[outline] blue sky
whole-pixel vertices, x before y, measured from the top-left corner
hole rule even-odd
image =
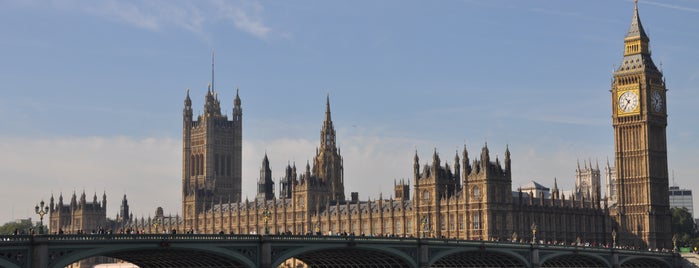
[[[632,18],[633,0],[560,1],[556,0],[368,1],[0,1],[0,172],[2,176],[0,222],[32,216],[35,202],[60,194],[107,192],[110,218],[116,214],[121,196],[126,193],[136,217],[152,215],[158,205],[173,214],[181,212],[181,114],[186,88],[191,90],[195,113],[203,109],[203,97],[211,76],[211,52],[215,51],[215,86],[225,111],[230,115],[235,88],[239,88],[244,112],[243,194],[253,198],[262,156],[268,152],[275,180],[280,178],[286,163],[305,164],[314,154],[323,117],[326,94],[330,94],[333,117],[345,163],[346,192],[359,191],[361,199],[390,196],[394,179],[412,180],[412,158],[416,149],[424,165],[435,149],[452,165],[455,151],[465,145],[474,156],[487,140],[492,155],[502,156],[508,144],[513,157],[513,188],[533,180],[550,186],[557,177],[560,188],[572,189],[577,160],[604,163],[613,156],[610,93],[611,70],[622,61],[623,39]],[[650,37],[654,61],[663,68],[668,86],[668,161],[678,185],[697,191],[699,135],[695,102],[699,101],[699,53],[695,50],[699,39],[699,3],[691,0],[639,1],[641,20]]]

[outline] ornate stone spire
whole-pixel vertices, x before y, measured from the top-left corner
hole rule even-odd
[[[638,11],[638,0],[635,0],[634,13],[630,27],[628,32],[626,36],[627,40],[629,38],[638,38],[648,40],[648,36],[646,34],[642,25]]]

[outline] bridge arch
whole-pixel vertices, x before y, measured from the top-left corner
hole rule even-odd
[[[507,250],[495,249],[482,250],[478,249],[466,249],[461,248],[457,249],[444,251],[434,255],[429,261],[430,267],[522,267],[526,268],[530,267],[529,261],[523,256]]]
[[[611,263],[609,261],[598,255],[593,254],[581,253],[563,252],[565,253],[554,254],[544,257],[540,261],[540,267],[607,267],[611,267]]]
[[[414,259],[404,252],[384,245],[346,245],[342,246],[326,245],[321,244],[319,245],[301,247],[285,252],[272,261],[272,267],[277,267],[289,258],[295,258],[300,260],[312,267],[388,267],[392,268],[413,267],[418,267]]]
[[[20,268],[22,267],[16,264],[1,258],[0,259],[0,267],[11,268]]]
[[[658,258],[635,256],[627,258],[620,262],[620,267],[650,268],[655,267],[673,267],[673,265],[665,260]]]
[[[80,250],[75,253],[64,256],[58,259],[51,267],[58,268],[62,268],[77,261],[91,257],[102,256],[111,257],[130,262],[142,267],[231,267],[250,268],[258,266],[253,261],[241,254],[234,251],[218,247],[202,247],[199,245],[174,245],[171,247],[163,247],[158,244],[153,243],[149,245],[135,245],[131,244],[102,246],[86,250]]]

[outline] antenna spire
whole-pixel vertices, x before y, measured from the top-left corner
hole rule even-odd
[[[214,91],[214,50],[212,49],[212,66],[211,83],[211,90]]]

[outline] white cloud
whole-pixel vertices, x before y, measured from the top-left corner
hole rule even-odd
[[[34,217],[32,207],[42,199],[47,202],[51,194],[55,195],[57,201],[59,193],[63,193],[65,202],[69,200],[74,190],[78,195],[84,190],[90,199],[96,191],[100,201],[103,191],[108,194],[108,216],[114,217],[118,209],[121,197],[125,192],[128,196],[130,204],[135,211],[134,216],[152,214],[156,206],[162,206],[175,213],[179,211],[180,201],[179,193],[180,183],[180,141],[172,139],[135,139],[128,137],[101,137],[40,139],[5,137],[0,140],[0,172],[4,178],[0,193],[6,204],[0,212],[0,221],[5,222],[14,218]]]
[[[218,14],[222,17],[231,20],[236,28],[240,30],[261,38],[266,37],[271,29],[262,22],[261,15],[263,8],[259,2],[253,1],[240,1],[233,5],[230,1],[216,0],[212,2],[218,11]]]
[[[699,9],[687,7],[676,5],[663,3],[657,2],[647,1],[643,1],[643,4],[649,4],[667,8],[677,10],[686,11],[690,12],[699,13]]]
[[[62,192],[66,201],[74,191],[79,194],[84,190],[90,199],[96,191],[99,200],[104,190],[108,196],[108,217],[114,217],[117,213],[122,195],[127,194],[132,211],[136,217],[153,215],[156,207],[162,206],[167,213],[181,214],[181,140],[172,138],[138,138],[121,137],[108,137],[46,138],[40,139],[17,137],[0,137],[0,173],[3,177],[3,185],[0,190],[5,205],[0,211],[0,223],[17,218],[36,217],[31,209],[43,198],[46,202],[52,193],[57,197]],[[413,184],[412,172],[413,156],[417,148],[421,165],[431,161],[435,142],[401,137],[388,137],[355,130],[343,130],[338,140],[344,160],[345,172],[345,194],[349,197],[350,192],[359,192],[362,200],[377,198],[381,192],[385,198],[393,195],[393,179],[407,179]],[[531,146],[510,146],[513,160],[513,189],[533,179],[551,187],[554,177],[558,178],[559,187],[565,190],[572,188],[576,160],[598,162],[602,168],[605,162],[604,148],[582,148],[571,143],[551,149],[542,150]],[[248,139],[243,143],[243,196],[252,199],[256,193],[256,183],[264,154],[268,153],[275,183],[281,178],[288,163],[295,162],[299,173],[304,171],[306,161],[311,161],[319,142],[314,139],[296,139],[281,138],[270,140]],[[448,162],[453,168],[454,149],[462,150],[461,143],[447,141],[445,145],[437,146],[442,163]],[[489,144],[492,160],[498,154],[501,159],[504,152],[504,144]],[[480,155],[481,144],[468,144],[468,150],[472,160]]]
[[[152,0],[120,1],[116,0],[94,1],[55,0],[51,2],[52,6],[60,9],[87,13],[101,18],[124,23],[140,28],[152,31],[157,31],[171,27],[180,28],[199,35],[207,35],[207,27],[220,21],[232,24],[234,28],[259,38],[266,38],[271,31],[270,27],[266,25],[262,18],[264,7],[257,1],[224,1],[220,0],[202,1],[182,1]],[[45,2],[20,1],[15,4],[22,5],[47,6]]]

